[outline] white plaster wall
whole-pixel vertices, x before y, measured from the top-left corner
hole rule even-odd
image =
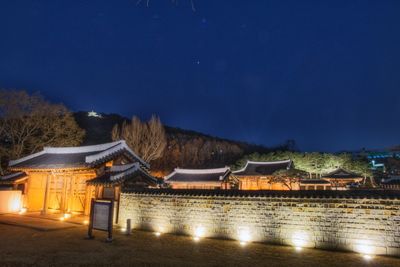
[[[4,191],[0,190],[0,213],[4,213],[17,212],[22,208],[22,202],[21,191],[11,190]]]

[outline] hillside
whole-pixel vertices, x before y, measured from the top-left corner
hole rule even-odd
[[[266,147],[247,143],[220,138],[189,130],[185,130],[169,126],[165,126],[167,136],[168,144],[163,157],[151,163],[153,173],[160,176],[164,175],[172,170],[176,167],[189,168],[200,168],[219,167],[233,164],[244,155],[256,152],[261,153],[269,151]],[[79,126],[86,130],[86,136],[84,141],[84,145],[92,145],[111,141],[111,131],[113,126],[118,123],[119,124],[128,119],[117,114],[100,114],[88,116],[88,112],[81,111],[74,114],[76,120]]]

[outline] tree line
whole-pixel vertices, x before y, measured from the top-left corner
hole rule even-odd
[[[234,167],[239,168],[245,165],[246,160],[264,161],[290,159],[294,162],[296,169],[307,172],[310,177],[318,177],[340,167],[360,174],[364,176],[371,176],[370,166],[366,160],[354,160],[349,154],[309,153],[286,151],[277,151],[267,153],[265,148],[253,146],[243,143],[230,141],[185,130],[175,131],[168,128],[168,132],[157,116],[152,116],[149,121],[142,121],[136,117],[115,126],[110,134],[113,140],[125,139],[130,148],[145,160],[151,163],[153,175],[161,176],[165,175],[176,167],[187,168],[211,168],[234,164]],[[77,146],[81,144],[86,132],[77,125],[72,113],[64,105],[47,102],[40,94],[29,94],[25,91],[11,90],[0,90],[0,166],[5,167],[8,160],[22,157],[41,150],[45,146]],[[262,151],[262,154],[254,153],[248,154],[255,151]],[[0,173],[4,170],[0,167]]]
[[[291,159],[293,162],[296,169],[306,172],[310,178],[319,178],[323,175],[331,172],[339,168],[356,173],[365,177],[372,177],[372,174],[369,162],[365,159],[354,159],[351,154],[345,153],[337,154],[327,153],[311,152],[311,153],[291,151],[275,151],[264,154],[260,154],[256,153],[248,155],[236,162],[232,167],[234,169],[240,169],[246,164],[247,160],[258,161],[271,161]]]

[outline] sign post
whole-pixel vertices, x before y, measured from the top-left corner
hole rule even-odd
[[[113,204],[114,204],[112,200],[96,200],[92,199],[91,201],[90,220],[88,228],[88,239],[94,239],[93,230],[106,231],[108,232],[108,236],[105,242],[112,242],[112,237],[113,215]]]

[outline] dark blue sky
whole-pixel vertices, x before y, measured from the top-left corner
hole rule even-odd
[[[151,0],[149,9],[142,5],[136,6],[136,0],[56,1],[31,1],[5,0],[0,2],[0,87],[39,91],[50,100],[64,103],[73,110],[93,110],[130,116],[135,114],[147,119],[153,113],[160,115],[163,123],[224,137],[269,145],[274,145],[289,139],[295,139],[301,149],[333,151],[345,149],[374,148],[400,144],[400,1],[337,0],[333,1],[305,0],[213,1],[195,0],[197,12],[192,12],[188,1],[181,0],[176,8],[168,0]]]

